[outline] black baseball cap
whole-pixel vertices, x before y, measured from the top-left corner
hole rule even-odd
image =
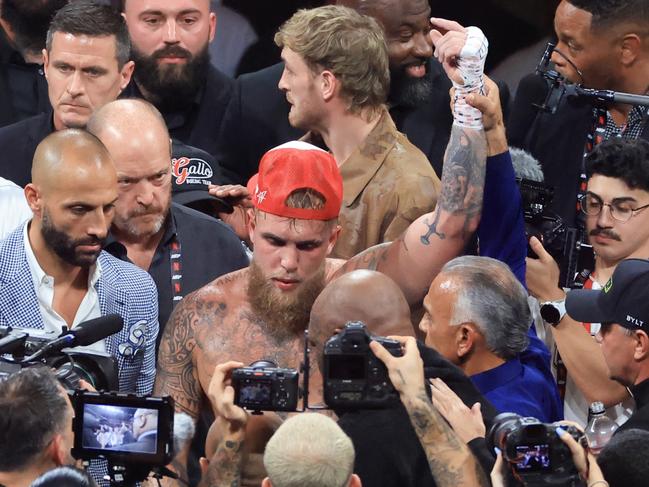
[[[210,184],[220,185],[228,182],[223,176],[219,165],[210,154],[200,149],[185,144],[174,139],[172,143],[172,199],[176,203],[193,208],[213,216],[217,212],[231,213],[233,209],[232,205],[223,199],[215,197],[208,192]]]
[[[612,276],[601,290],[572,290],[567,294],[566,303],[566,312],[576,321],[586,322],[616,323],[628,329],[642,329],[649,332],[649,260],[641,259],[627,259],[618,264]]]

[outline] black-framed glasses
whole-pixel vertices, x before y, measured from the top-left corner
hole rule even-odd
[[[600,197],[592,193],[586,193],[580,197],[580,206],[583,213],[589,216],[596,216],[600,214],[605,206],[608,206],[612,217],[614,219],[621,222],[627,222],[638,212],[649,207],[649,204],[639,207],[633,208],[629,201],[614,201],[611,203],[604,203]]]

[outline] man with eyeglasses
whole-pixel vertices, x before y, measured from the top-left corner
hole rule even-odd
[[[595,269],[584,285],[585,289],[598,290],[604,288],[621,261],[628,258],[649,259],[649,142],[641,139],[630,141],[616,138],[600,143],[586,159],[587,187],[580,206],[585,220],[586,232],[595,252]],[[541,314],[549,328],[568,373],[564,408],[566,417],[585,423],[589,402],[601,401],[608,407],[630,398],[626,388],[610,378],[604,355],[593,338],[600,329],[600,323],[580,323],[566,314],[566,292],[557,286],[559,279],[559,268],[537,239],[532,237],[530,244],[539,259],[527,259],[527,282],[530,293],[540,301]],[[609,408],[609,413],[620,422],[630,414],[625,407]],[[649,288],[645,289],[649,303]]]

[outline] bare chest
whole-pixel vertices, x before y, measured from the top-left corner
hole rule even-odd
[[[253,362],[260,360],[272,361],[280,367],[293,368],[299,368],[302,359],[303,343],[303,336],[297,336],[278,339],[268,333],[265,329],[264,323],[253,314],[247,306],[242,306],[235,310],[231,310],[220,323],[210,326],[204,326],[196,333],[195,363],[203,390],[207,390],[215,365],[232,360],[241,362],[245,365],[249,365]]]

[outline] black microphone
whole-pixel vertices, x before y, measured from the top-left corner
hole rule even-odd
[[[90,345],[122,330],[123,326],[123,321],[122,317],[116,314],[109,315],[82,322],[72,329],[64,331],[57,339],[48,343],[42,348],[30,356],[22,360],[22,363],[32,361],[48,354],[56,353],[65,348]]]
[[[62,338],[67,335],[72,335],[74,339],[72,346],[83,346],[90,345],[122,330],[123,326],[123,319],[120,315],[114,314],[104,316],[83,322],[73,328],[63,333],[60,338]]]

